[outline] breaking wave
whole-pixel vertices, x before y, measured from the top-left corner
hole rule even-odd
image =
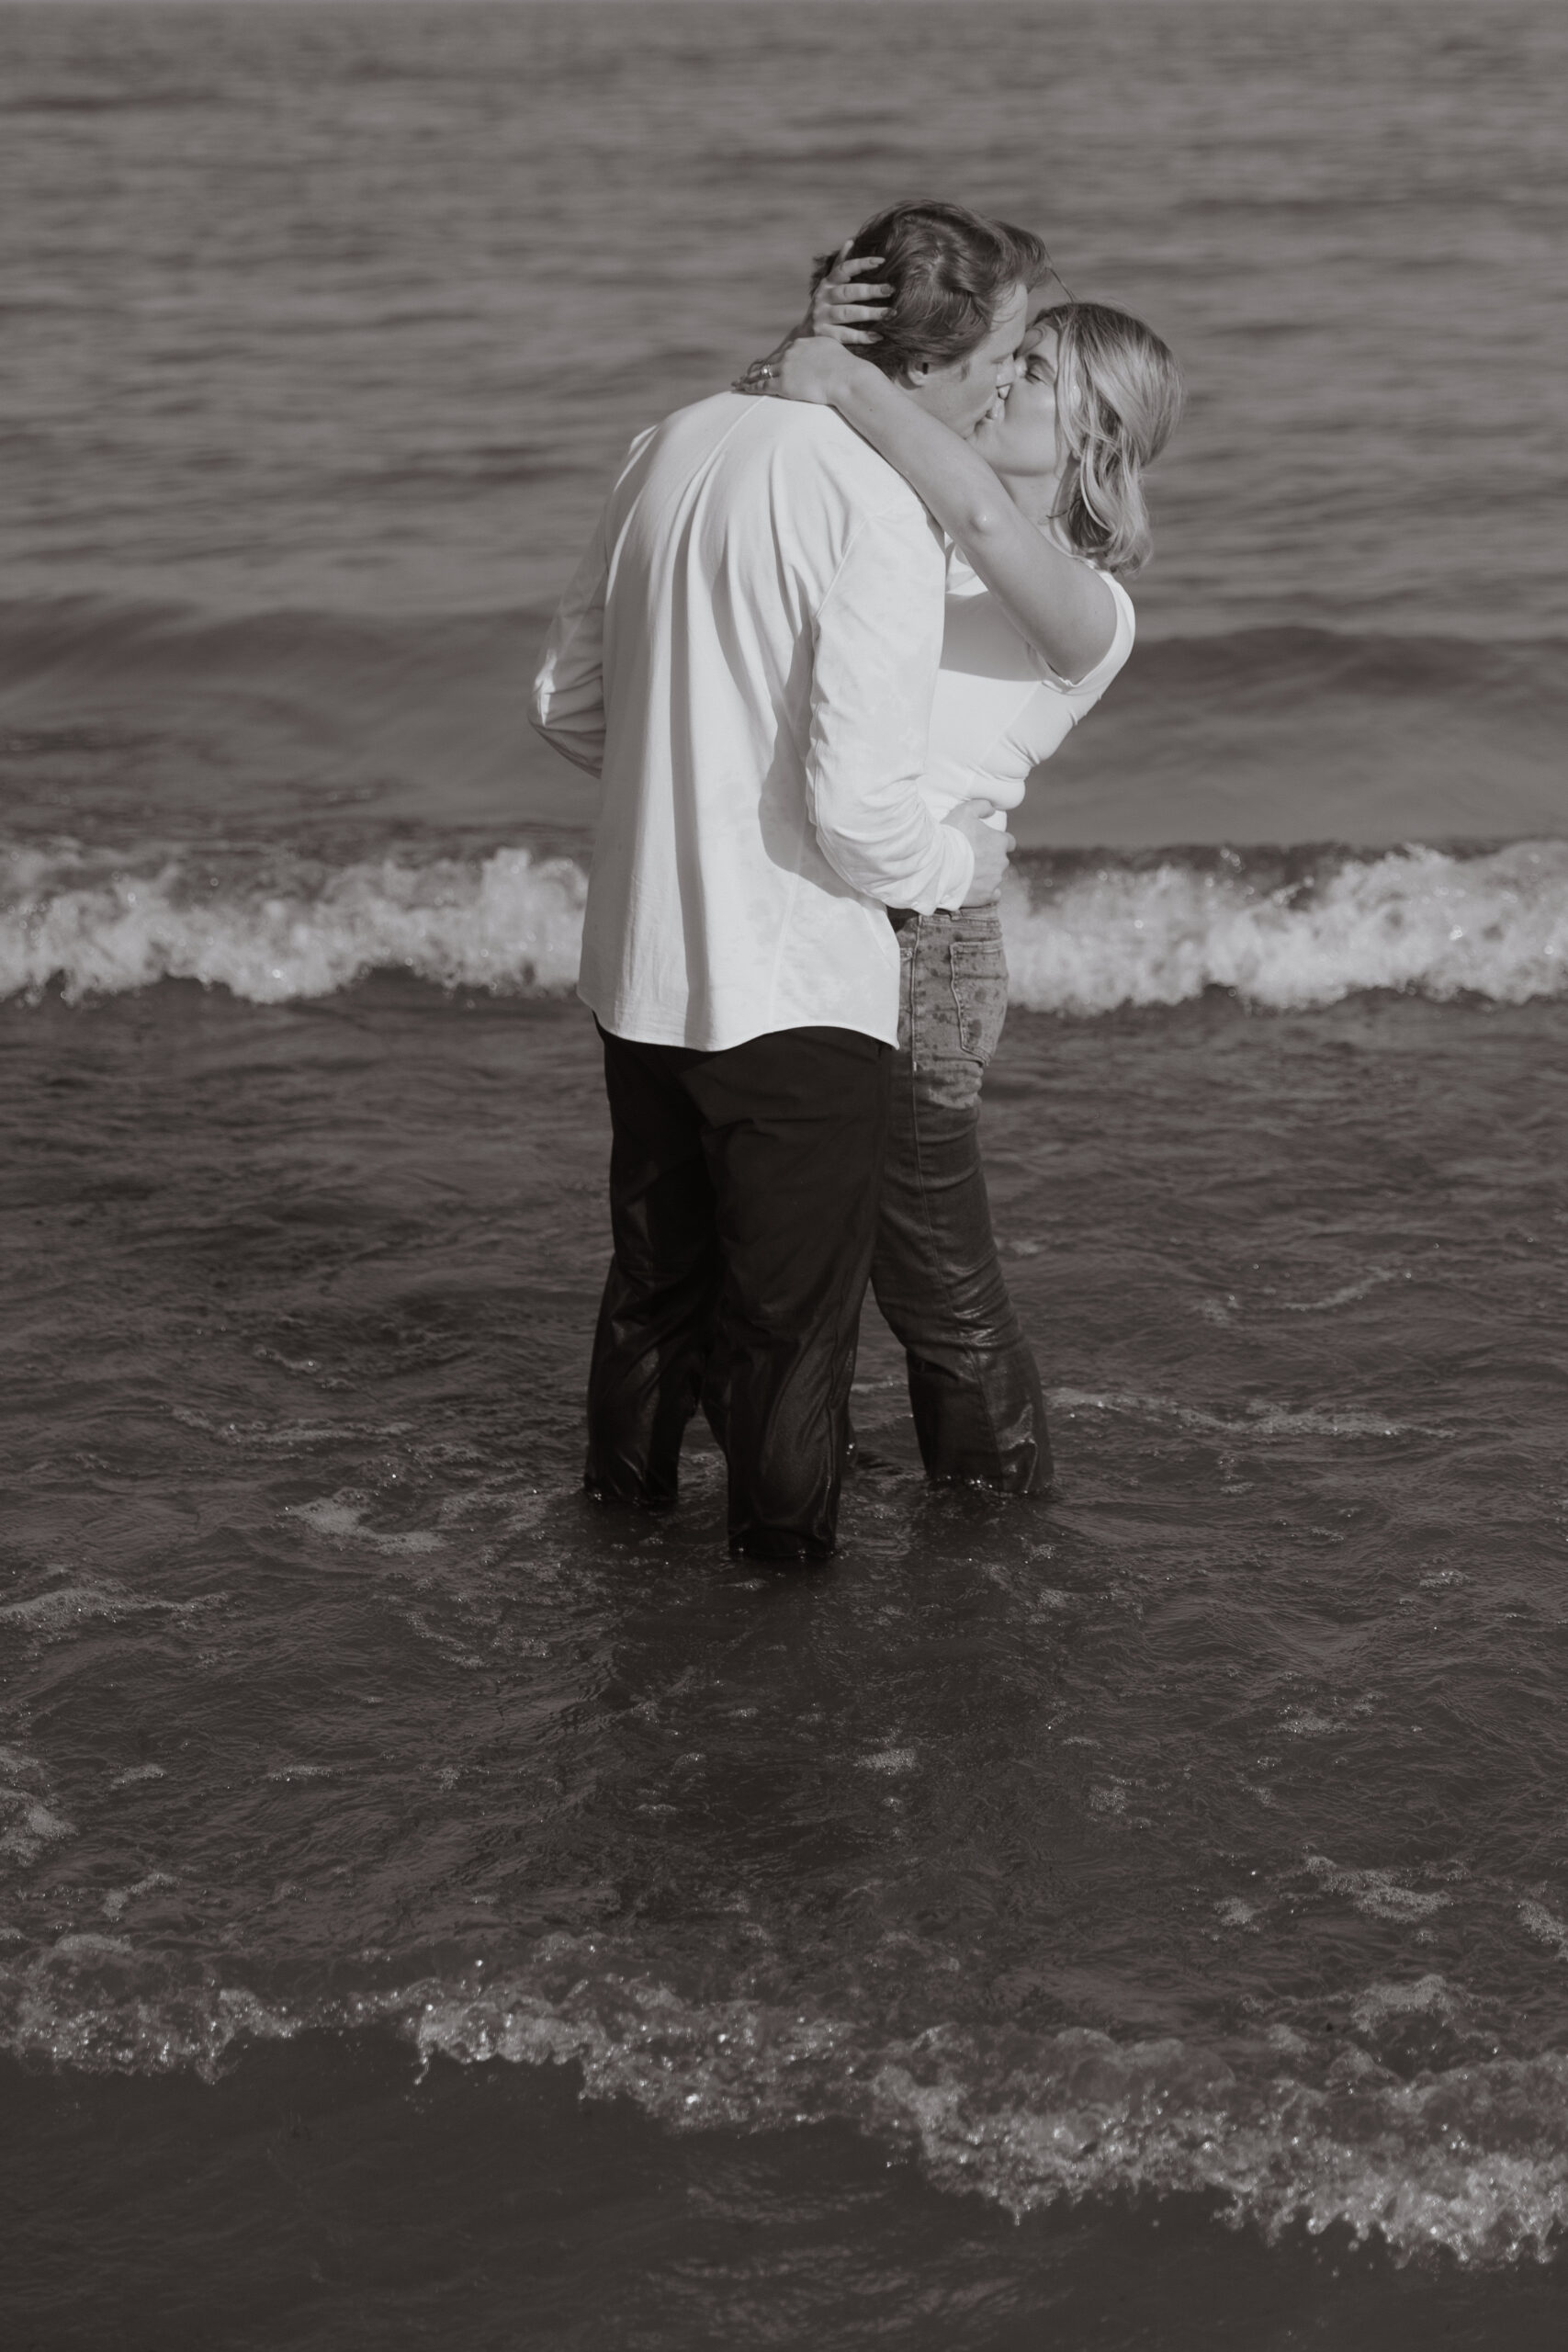
[[[536,859],[527,850],[502,850],[482,860],[437,859],[415,865],[389,856],[325,870],[304,862],[218,874],[209,862],[169,856],[153,865],[96,872],[85,858],[22,853],[0,859],[0,994],[35,998],[55,985],[69,1001],[139,989],[166,979],[193,979],[263,1004],[333,995],[378,970],[397,969],[439,985],[520,992],[565,991],[576,979],[586,881],[581,869],[569,859]]]
[[[1562,993],[1568,975],[1568,842],[1535,840],[1467,856],[1420,844],[1375,855],[1324,851],[1302,859],[1228,853],[1134,861],[1054,861],[1059,871],[1029,899],[1017,880],[1004,907],[1013,1001],[1037,1010],[1095,1014],[1124,1006],[1175,1005],[1220,987],[1249,1003],[1275,1009],[1322,1006],[1364,990],[1394,989],[1442,1001],[1471,994],[1506,1003]]]
[[[1540,840],[1465,854],[1419,844],[1387,853],[1180,853],[1119,857],[1054,854],[1021,861],[1003,901],[1014,1002],[1034,1010],[1080,1015],[1186,1002],[1214,988],[1265,1009],[1324,1006],[1362,990],[1398,990],[1441,1001],[1469,995],[1505,1004],[1562,994],[1568,980],[1568,841]],[[184,852],[117,861],[69,846],[0,853],[0,994],[35,1000],[53,987],[71,1002],[186,978],[262,1003],[328,996],[387,968],[442,986],[529,993],[568,991],[575,979],[586,878],[578,862],[513,848],[473,858],[383,856],[334,866],[274,855]]]
[[[1134,2194],[1208,2196],[1234,2225],[1251,2224],[1271,2240],[1292,2227],[1382,2240],[1396,2259],[1439,2248],[1477,2267],[1550,2258],[1568,2226],[1568,2052],[1483,2057],[1406,2079],[1378,2057],[1379,2029],[1414,2008],[1450,2013],[1456,1998],[1441,1977],[1369,1988],[1353,2010],[1354,2037],[1325,2052],[1288,2024],[1205,2048],[1173,2036],[1123,2041],[1087,2027],[1045,2033],[936,2027],[904,2041],[852,2021],[747,1998],[692,2000],[645,1973],[622,1973],[580,1939],[548,1938],[533,1967],[490,1982],[481,1972],[295,2007],[212,1980],[177,1989],[118,1935],[73,1935],[28,1965],[0,1965],[0,2038],[16,2059],[95,2072],[216,2074],[245,2046],[318,2030],[394,2029],[422,2063],[575,2064],[592,2098],[627,2098],[666,2128],[771,2131],[838,2120],[918,2163],[936,2186],[979,2194],[1016,2217],[1057,2202]]]

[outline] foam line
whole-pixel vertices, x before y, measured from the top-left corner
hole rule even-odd
[[[1361,2041],[1337,2042],[1332,2059],[1288,2030],[1202,2046],[1172,2036],[1124,2041],[1087,2027],[1033,2035],[936,2027],[906,2041],[871,2024],[744,1999],[693,2001],[642,1972],[623,1976],[583,1946],[545,1952],[538,1966],[492,1983],[477,1974],[284,2007],[209,1977],[181,1985],[119,1939],[97,1933],[68,1937],[29,1963],[0,1963],[0,2045],[22,2061],[97,2072],[212,2074],[248,2041],[289,2038],[306,2030],[399,2029],[422,2061],[578,2065],[590,2098],[630,2099],[666,2128],[777,2131],[829,2120],[847,2122],[892,2151],[912,2154],[937,2186],[979,2195],[1014,2215],[1096,2196],[1197,2194],[1218,2198],[1227,2217],[1274,2239],[1294,2226],[1381,2239],[1398,2260],[1444,2247],[1462,2264],[1492,2268],[1551,2256],[1568,2225],[1568,2053],[1477,2058],[1405,2081],[1367,2048],[1389,2007],[1455,2005],[1442,1980],[1370,1991],[1354,2013]]]
[[[1374,856],[1320,852],[1307,869],[1280,878],[1278,858],[1037,859],[1010,876],[1003,905],[1013,1002],[1036,1011],[1079,1015],[1185,1002],[1216,988],[1260,1008],[1314,1008],[1364,990],[1401,990],[1440,1001],[1469,996],[1506,1004],[1562,994],[1568,986],[1568,841],[1525,842],[1468,856],[1421,845]],[[228,854],[220,877],[207,859],[172,853],[108,864],[70,846],[0,852],[0,995],[33,999],[56,987],[71,1003],[186,978],[261,1003],[330,996],[384,968],[441,985],[509,993],[566,992],[575,980],[587,876],[576,862],[503,848],[482,859],[377,857],[323,870],[306,862]]]

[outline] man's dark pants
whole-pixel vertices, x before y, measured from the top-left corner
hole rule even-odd
[[[626,1040],[601,1030],[613,1130],[610,1189],[614,1255],[599,1315],[590,1381],[587,1487],[601,1497],[659,1509],[675,1501],[682,1433],[700,1400],[727,1455],[729,1549],[754,1558],[825,1559],[834,1544],[858,1322],[871,1261],[888,1114],[891,1048],[854,1031],[817,1026],[776,1032],[716,1053]]]

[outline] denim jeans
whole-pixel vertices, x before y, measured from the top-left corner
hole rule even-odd
[[[1052,1464],[1039,1373],[1008,1295],[998,1260],[979,1148],[979,1098],[984,1071],[999,1041],[1007,1005],[1007,970],[998,910],[985,907],[897,918],[902,956],[899,1044],[894,1060],[891,1117],[871,1280],[878,1306],[906,1351],[912,1413],[927,1473],[937,1481],[980,1484],[1013,1493],[1040,1493],[1051,1484]]]

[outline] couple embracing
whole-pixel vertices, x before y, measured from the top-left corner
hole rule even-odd
[[[906,1354],[919,1444],[931,1478],[1039,1494],[1052,1475],[1040,1376],[1000,1278],[978,1148],[978,1089],[1002,1025],[1008,987],[997,901],[1026,779],[1106,689],[1132,649],[1134,611],[1122,583],[1148,552],[1139,477],[1176,424],[1180,380],[1164,344],[1124,312],[1049,297],[1050,259],[1032,234],[940,202],[885,210],[818,269],[807,326],[727,391],[637,436],[552,629],[536,687],[536,724],[566,756],[604,779],[579,985],[601,1032],[613,1132],[610,1186],[614,1251],[592,1350],[586,1485],[600,1498],[658,1510],[675,1501],[682,1433],[700,1404],[727,1456],[730,1551],[767,1561],[820,1561],[833,1552],[859,1317],[867,1282]]]

